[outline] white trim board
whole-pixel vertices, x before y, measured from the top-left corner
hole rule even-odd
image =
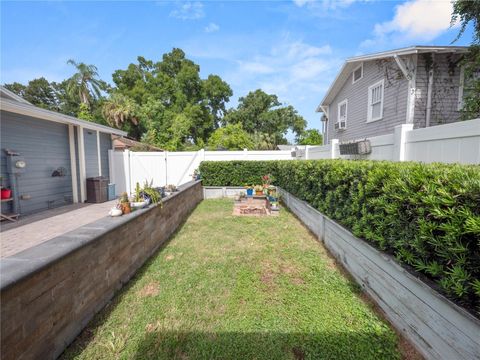
[[[49,121],[80,126],[90,130],[100,131],[106,133],[123,136],[127,136],[126,132],[121,130],[79,119],[52,111],[39,108],[28,103],[23,103],[11,100],[0,98],[0,106],[1,110],[11,112]]]

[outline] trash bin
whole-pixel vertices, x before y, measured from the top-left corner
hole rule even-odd
[[[99,176],[97,177],[87,178],[87,203],[102,203],[108,201],[108,184],[109,180],[108,178]]]

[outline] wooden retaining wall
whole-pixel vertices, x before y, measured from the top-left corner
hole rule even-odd
[[[350,232],[309,205],[282,189],[278,188],[284,204],[310,229],[333,255],[383,310],[391,323],[411,341],[426,359],[465,360],[480,359],[480,321],[470,314],[434,290],[400,266],[392,257],[377,250],[364,241],[356,237]],[[245,189],[238,187],[204,187],[204,199],[231,197]]]
[[[393,325],[407,337],[427,359],[443,359],[447,360],[462,359],[480,359],[480,321],[470,314],[437,292],[404,269],[391,257],[377,250],[335,222],[325,216],[305,202],[300,200],[283,189],[279,189],[284,204],[324,243],[327,248],[383,310]]]

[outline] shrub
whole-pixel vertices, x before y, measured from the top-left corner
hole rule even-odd
[[[464,306],[480,308],[480,166],[336,160],[314,160],[310,161],[257,161],[203,162],[200,169],[204,185],[227,186],[238,186],[247,183],[260,183],[262,175],[269,173],[276,179],[275,184],[310,204],[321,212],[348,228],[357,236],[364,239],[378,248],[395,256],[398,261],[409,265],[435,282],[448,295]]]

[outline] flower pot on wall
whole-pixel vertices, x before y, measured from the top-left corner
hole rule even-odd
[[[122,206],[122,210],[123,214],[129,214],[131,212],[131,208],[129,203],[122,203],[121,206]]]
[[[9,189],[2,188],[1,191],[1,199],[9,199],[11,197],[12,191],[13,190]]]

